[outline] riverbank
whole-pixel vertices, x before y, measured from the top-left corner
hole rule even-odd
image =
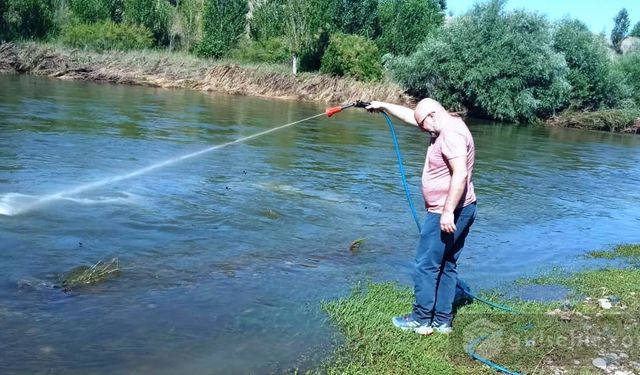
[[[74,49],[58,44],[49,44],[34,42],[6,43],[0,45],[0,74],[28,74],[70,80],[82,80],[166,88],[176,88],[280,99],[312,101],[328,103],[341,103],[362,99],[372,99],[412,106],[417,100],[406,93],[399,85],[390,82],[376,83],[366,83],[350,78],[330,76],[316,73],[302,73],[292,77],[288,66],[263,64],[251,65],[240,65],[232,61],[202,59],[186,53],[157,50],[98,52]],[[548,126],[640,134],[640,109],[612,109],[592,112],[565,111],[543,122]]]
[[[410,311],[413,294],[410,289],[391,284],[371,284],[355,290],[349,297],[329,303],[325,307],[334,322],[345,335],[345,343],[337,354],[337,359],[325,369],[331,374],[494,374],[495,370],[470,358],[468,351],[523,374],[605,374],[628,375],[640,373],[640,265],[640,245],[619,245],[612,251],[591,253],[594,258],[623,258],[632,264],[624,269],[610,268],[580,272],[569,276],[551,276],[523,281],[520,285],[563,287],[570,291],[565,300],[548,302],[533,302],[509,298],[496,294],[483,296],[512,307],[515,313],[504,312],[477,302],[461,307],[458,311],[453,334],[449,336],[437,334],[427,337],[395,329],[390,322],[390,317]]]
[[[303,73],[295,77],[290,74],[286,67],[274,65],[240,65],[228,62],[198,58],[184,53],[150,50],[125,52],[117,51],[95,52],[68,48],[60,45],[30,42],[26,43],[5,43],[0,46],[0,73],[19,73],[73,80],[84,80],[168,88],[179,88],[231,94],[286,99],[340,103],[364,98],[368,98],[410,105],[414,101],[397,85],[389,83],[366,83],[347,78],[342,78],[319,74]]]

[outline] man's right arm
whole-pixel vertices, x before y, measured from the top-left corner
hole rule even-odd
[[[376,111],[384,111],[393,116],[411,125],[418,126],[418,125],[414,117],[414,110],[403,106],[394,104],[376,101],[372,101],[366,109]]]

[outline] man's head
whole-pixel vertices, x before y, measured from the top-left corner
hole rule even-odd
[[[440,133],[440,126],[449,115],[449,114],[439,102],[429,98],[425,98],[418,103],[414,111],[414,118],[420,128],[424,131],[432,133]]]

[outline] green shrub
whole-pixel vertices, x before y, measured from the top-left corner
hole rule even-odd
[[[124,15],[124,21],[128,23],[143,26],[152,32],[154,40],[157,45],[165,46],[169,44],[169,27],[171,18],[172,8],[166,0],[125,0]]]
[[[55,33],[54,12],[54,0],[5,0],[5,4],[6,10],[4,16],[7,28],[7,33],[9,38],[36,38],[41,39]]]
[[[247,0],[206,0],[204,8],[203,21],[203,37],[196,49],[197,55],[218,58],[224,56],[236,45],[245,31],[246,23],[246,16],[248,12],[248,4]]]
[[[380,21],[381,35],[378,41],[378,45],[383,54],[389,53],[396,55],[407,55],[415,51],[420,43],[423,42],[430,33],[441,26],[444,21],[444,14],[438,1],[434,0],[380,0],[378,8]]]
[[[153,36],[151,32],[142,26],[125,24],[117,24],[111,21],[105,21],[91,24],[78,23],[70,25],[61,35],[60,40],[66,45],[77,48],[98,50],[98,51],[111,49],[122,50],[142,49],[151,47],[153,43]]]
[[[342,76],[350,76],[363,81],[373,81],[380,80],[383,76],[382,66],[379,52],[377,47],[374,42],[361,36],[344,34],[333,34],[330,39],[329,45],[322,59],[321,72],[326,74],[330,74]]]
[[[504,121],[529,121],[539,117],[546,117],[567,102],[570,87],[566,79],[567,67],[563,57],[552,49],[552,41],[548,23],[543,16],[522,11],[504,12],[504,0],[493,0],[484,4],[477,5],[468,13],[455,19],[421,45],[417,52],[409,57],[399,57],[389,61],[389,66],[397,80],[412,94],[419,97],[433,97],[449,107],[466,107],[472,114]]]
[[[230,56],[243,62],[258,63],[275,63],[275,64],[288,62],[290,58],[290,54],[286,45],[286,44],[282,38],[274,38],[261,42],[246,40],[240,43],[237,48],[231,51]]]
[[[607,48],[602,40],[591,32],[586,25],[577,20],[562,20],[555,29],[553,46],[555,50],[563,54],[569,69],[567,78],[572,87],[570,98],[572,106],[578,109],[593,110],[614,107],[622,100],[623,92],[619,82],[612,73],[612,66]]]

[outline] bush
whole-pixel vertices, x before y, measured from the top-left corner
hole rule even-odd
[[[350,76],[363,81],[373,81],[380,80],[383,76],[383,72],[378,49],[374,42],[361,36],[342,34],[333,34],[330,39],[329,45],[322,59],[321,73],[343,76]]]
[[[570,87],[566,79],[567,67],[563,57],[552,49],[552,41],[549,26],[543,16],[519,11],[507,13],[503,10],[505,0],[494,0],[481,5],[477,5],[468,13],[455,19],[421,45],[418,51],[409,57],[401,57],[390,60],[389,65],[395,77],[411,94],[421,97],[432,97],[449,107],[466,107],[472,114],[504,121],[529,121],[551,115],[553,111],[566,103]]]
[[[5,0],[5,4],[6,10],[4,16],[7,28],[7,33],[9,38],[44,38],[55,32],[54,13],[54,0]]]
[[[70,25],[62,34],[60,40],[66,45],[77,48],[98,50],[98,51],[111,49],[122,50],[142,49],[151,47],[153,43],[153,36],[151,32],[142,26],[125,24],[117,24],[110,21],[104,21],[99,23],[87,24],[79,23]]]
[[[203,20],[203,38],[196,49],[197,55],[218,58],[227,54],[238,42],[241,36],[244,34],[247,20],[246,16],[248,12],[248,4],[247,0],[206,0],[204,9]]]
[[[236,49],[230,52],[230,56],[243,62],[256,63],[274,63],[276,64],[288,62],[290,58],[290,54],[286,45],[286,44],[282,38],[274,38],[261,42],[248,40],[241,42]]]
[[[169,30],[172,8],[166,0],[125,0],[124,15],[124,21],[128,23],[143,26],[148,30],[152,32],[155,44],[165,46],[169,44]]]
[[[608,49],[599,37],[590,32],[586,25],[576,20],[562,20],[555,29],[553,46],[555,50],[563,54],[567,63],[569,70],[567,78],[572,87],[570,98],[572,106],[578,109],[594,110],[616,106],[622,98],[623,94],[620,83],[613,74]]]
[[[408,55],[415,51],[420,43],[423,42],[430,33],[442,25],[444,21],[444,15],[438,1],[434,0],[380,0],[378,10],[380,19],[381,35],[378,41],[378,45],[383,53],[390,53],[396,55]]]

